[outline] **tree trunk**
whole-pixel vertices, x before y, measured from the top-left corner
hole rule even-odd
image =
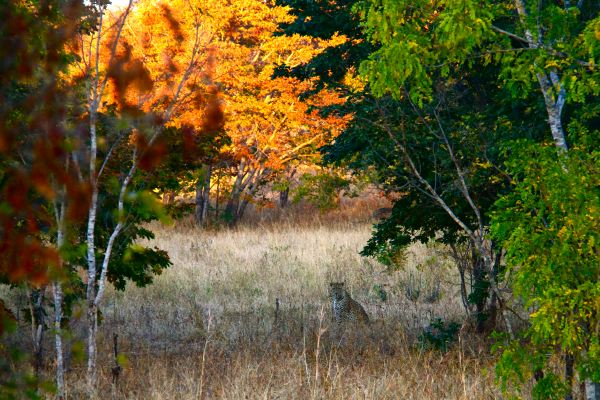
[[[43,336],[45,329],[44,317],[45,313],[43,307],[43,303],[45,295],[45,287],[38,289],[31,289],[30,294],[30,308],[32,328],[32,334],[33,352],[34,356],[33,361],[34,371],[37,383],[41,380],[41,372],[43,365]]]
[[[471,314],[471,310],[470,305],[468,299],[467,284],[466,277],[466,273],[468,266],[455,244],[450,243],[451,255],[455,262],[459,273],[460,279],[460,290],[462,303],[465,310],[466,315],[470,320]],[[382,218],[378,215],[375,215],[379,209],[372,215],[377,218]]]
[[[238,218],[237,214],[239,206],[239,193],[232,193],[231,196],[227,202],[224,212],[224,214],[228,221],[228,225],[233,226],[237,224]]]
[[[56,395],[57,399],[61,400],[65,398],[64,377],[64,366],[62,342],[61,322],[62,320],[62,304],[63,296],[62,287],[60,282],[55,281],[53,284],[54,310],[55,349],[56,353],[56,383],[57,391]]]
[[[228,224],[232,226],[236,224],[238,219],[238,211],[239,205],[243,182],[245,174],[246,159],[242,158],[239,165],[236,179],[232,187],[231,194],[229,199],[225,208],[225,215],[228,220]]]
[[[210,165],[203,166],[199,175],[196,187],[196,196],[195,217],[197,225],[205,225],[207,222],[208,210],[210,202],[210,184],[212,172],[212,166]]]
[[[89,394],[91,398],[95,392],[96,372],[96,357],[97,353],[96,346],[97,322],[97,308],[94,303],[93,299],[88,302],[87,318],[88,322],[88,354],[87,377],[87,382]]]
[[[586,379],[585,382],[585,392],[586,400],[600,400],[600,384],[594,382],[590,379]]]
[[[217,175],[217,184],[215,202],[215,220],[218,220],[219,216],[220,195],[220,188],[221,174]]]
[[[548,121],[555,144],[560,150],[567,151],[568,148],[564,131],[562,124],[562,112],[566,99],[566,91],[563,84],[560,82],[560,78],[556,72],[552,70],[548,72],[541,72],[535,73],[543,95],[548,116]],[[523,0],[514,0],[515,6],[523,24],[525,25],[529,16]],[[525,37],[531,49],[537,49],[543,41],[542,37],[538,38],[537,43],[530,30],[525,27]]]
[[[245,197],[241,202],[238,209],[237,214],[237,218],[238,220],[242,218],[244,214],[249,203],[251,196],[255,195],[255,190],[256,186],[255,182],[251,182],[246,193]]]
[[[96,122],[97,116],[94,112],[90,112],[90,130],[91,134],[90,143],[90,184],[92,188],[92,195],[88,215],[86,239],[87,251],[86,256],[88,267],[88,280],[86,290],[88,334],[88,342],[87,387],[89,396],[92,397],[95,391],[96,367],[96,339],[94,322],[96,318],[96,309],[94,306],[94,300],[96,296],[96,284],[97,276],[95,232],[95,228],[98,206],[98,185],[96,173],[97,140],[96,131]]]
[[[279,192],[279,205],[281,209],[286,208],[289,202],[289,187],[286,187],[285,189]]]
[[[63,294],[62,286],[61,282],[57,280],[52,283],[52,288],[54,304],[54,323],[55,345],[56,367],[56,385],[57,391],[56,395],[57,399],[62,400],[65,398],[64,378],[64,364],[62,338],[61,324],[63,316],[62,308]],[[64,246],[65,226],[66,202],[65,198],[66,188],[63,187],[63,199],[61,202],[60,212],[56,202],[55,205],[55,210],[57,222],[57,240],[56,245],[59,250]]]
[[[175,193],[172,191],[168,191],[164,193],[162,197],[162,204],[166,206],[168,205],[172,205],[174,202],[175,197]]]
[[[471,257],[472,257],[473,281],[471,291],[471,295],[475,295],[473,297],[475,306],[476,328],[477,333],[481,334],[485,331],[486,314],[485,310],[488,298],[488,292],[487,288],[488,284],[486,278],[486,271],[482,261],[473,247]]]
[[[568,387],[568,391],[564,399],[567,400],[573,400],[573,395],[572,390],[574,374],[574,356],[568,353],[565,353],[564,357],[565,363],[565,380]]]
[[[568,148],[562,123],[562,112],[564,104],[566,100],[566,92],[557,73],[555,72],[550,72],[550,80],[547,73],[538,73],[536,74],[545,102],[548,117],[548,121],[555,144],[558,148],[564,151],[568,151]],[[556,96],[552,95],[556,91]]]
[[[477,248],[482,256],[486,268],[488,272],[489,282],[491,293],[496,294],[496,299],[500,306],[500,310],[508,333],[510,338],[514,340],[515,336],[511,321],[508,315],[505,307],[503,307],[503,301],[500,290],[498,286],[497,277],[494,272],[495,268],[495,264],[493,260],[493,255],[487,252],[484,244],[484,240],[481,235],[477,235],[476,240],[474,244]]]
[[[251,174],[249,174],[248,179],[244,182],[241,193],[240,192],[239,204],[237,212],[237,221],[239,221],[243,216],[245,212],[250,201],[259,189],[262,177],[266,170],[261,168],[257,170],[253,170]],[[242,200],[242,194],[244,198]]]
[[[204,188],[203,202],[202,219],[203,223],[206,224],[208,216],[208,211],[210,204],[210,190],[211,186],[210,186],[212,171],[212,166],[207,164],[206,170]]]

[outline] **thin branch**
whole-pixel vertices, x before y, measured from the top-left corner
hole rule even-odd
[[[124,137],[125,131],[121,130],[118,136],[115,141],[112,145],[102,163],[101,167],[98,172],[97,176],[98,180],[102,174],[104,169],[108,162],[111,156],[113,151],[117,146],[123,137]]]
[[[523,43],[528,45],[529,50],[541,49],[545,50],[550,54],[554,56],[566,59],[571,58],[568,54],[564,52],[558,51],[549,46],[543,44],[541,36],[537,43],[533,42],[530,43],[527,39],[493,25],[492,24],[492,29],[500,33],[510,37]],[[595,65],[585,61],[579,59],[573,58],[574,62],[579,65],[590,69],[594,69]],[[510,49],[511,51],[518,50],[526,50],[524,49]],[[501,52],[507,50],[498,50],[494,52]]]
[[[530,45],[530,43],[527,39],[510,32],[507,31],[494,25],[491,25],[492,29],[502,34],[519,41],[525,44]]]
[[[118,30],[111,48],[111,54],[108,61],[108,66],[112,63],[115,57],[118,45],[122,31],[133,4],[133,0],[129,0],[128,5],[121,17],[121,21],[118,25]],[[101,85],[99,92],[97,83],[94,91],[96,95],[94,103],[94,107],[93,111],[97,112],[102,96],[108,81],[108,75],[105,75]],[[99,61],[99,56],[97,51],[96,68],[96,79],[99,80],[99,73],[98,69]],[[100,38],[98,36],[97,48],[99,48]],[[101,17],[101,25],[102,23],[102,15]]]
[[[200,24],[195,24],[195,38],[191,56],[190,61],[178,85],[174,96],[164,115],[164,120],[167,121],[169,120],[176,105],[180,93],[185,83],[191,74],[196,60],[196,56],[199,52],[200,30]],[[151,144],[155,138],[154,136],[149,143]],[[212,41],[212,37],[208,42]]]
[[[77,156],[75,151],[73,151],[72,153],[71,151],[71,156],[76,173],[80,182],[83,182],[83,177]]]
[[[98,306],[102,298],[104,293],[108,267],[115,240],[122,230],[124,223],[124,199],[129,185],[137,168],[137,149],[134,148],[131,167],[121,186],[118,201],[118,222],[111,235],[107,244],[102,265],[101,274],[98,284],[98,290],[94,300],[94,305]]]
[[[411,157],[406,148],[395,136],[388,125],[385,123],[381,126],[391,139],[401,151],[404,159],[407,165],[410,169],[413,175],[432,197],[446,212],[472,239],[476,237],[474,233],[454,212],[444,200],[435,190],[426,179],[424,179],[416,167]]]
[[[448,152],[452,160],[456,170],[461,186],[461,191],[475,214],[478,222],[479,227],[481,232],[483,232],[484,228],[483,222],[479,208],[475,204],[470,194],[463,171],[459,164],[454,152],[443,127],[437,111],[434,111],[434,115],[437,121],[439,129],[441,133],[443,139],[448,149]]]

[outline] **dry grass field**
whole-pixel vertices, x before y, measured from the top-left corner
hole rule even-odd
[[[148,288],[128,287],[123,293],[111,290],[104,305],[99,349],[101,370],[98,398],[164,399],[492,399],[501,397],[494,383],[489,344],[474,339],[472,334],[463,329],[457,342],[445,353],[420,347],[418,336],[434,317],[462,322],[463,312],[458,293],[458,277],[440,251],[422,246],[411,247],[404,270],[390,273],[379,263],[358,254],[370,236],[371,223],[365,218],[326,217],[316,214],[314,219],[300,223],[292,221],[271,222],[255,218],[234,229],[199,229],[183,221],[171,226],[152,225],[157,237],[152,244],[169,251],[173,265]],[[372,321],[368,328],[338,330],[333,324],[327,290],[329,282],[344,280],[353,297],[364,306]],[[84,397],[84,361],[71,358],[68,363],[68,398]],[[111,384],[112,346],[114,333],[119,335],[119,351],[123,356],[124,368],[117,385]],[[72,320],[74,348],[83,336],[82,321]],[[388,295],[384,302],[380,288]]]

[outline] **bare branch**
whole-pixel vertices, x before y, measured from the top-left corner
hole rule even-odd
[[[125,133],[126,132],[121,130],[118,136],[115,141],[111,146],[107,154],[104,159],[102,164],[101,167],[98,172],[97,176],[98,180],[102,174],[103,171],[111,156],[113,151],[117,146],[125,134]]]
[[[176,105],[181,91],[185,83],[191,74],[193,70],[194,65],[196,61],[196,57],[199,51],[200,31],[200,24],[195,24],[195,38],[191,56],[187,67],[179,83],[174,96],[164,115],[164,120],[167,121],[169,120]],[[150,142],[151,144],[154,138],[154,136]]]
[[[387,123],[385,123],[381,126],[391,139],[401,151],[404,159],[412,174],[424,188],[435,202],[439,204],[454,221],[472,238],[476,237],[474,233],[466,224],[466,223],[459,218],[445,201],[421,174],[415,165],[413,160],[406,148],[396,137]],[[385,117],[381,119],[385,121]]]
[[[474,202],[470,194],[465,178],[464,173],[458,162],[447,136],[443,127],[437,111],[434,111],[434,115],[438,124],[439,129],[442,137],[448,149],[448,152],[455,167],[457,175],[459,179],[461,187],[461,191],[475,214],[477,219],[480,231],[483,232],[484,226],[480,211]]]
[[[530,43],[527,39],[510,32],[509,32],[494,25],[491,25],[492,29],[499,33],[500,33],[523,43],[529,45]]]
[[[120,18],[120,22],[118,24],[117,33],[114,40],[112,44],[110,56],[108,62],[108,66],[112,63],[115,57],[119,42],[122,31],[133,4],[133,0],[129,0],[128,4],[125,10]],[[98,91],[98,85],[97,81],[94,90],[95,96],[93,105],[93,112],[97,112],[102,96],[108,81],[108,75],[105,75]],[[97,45],[96,64],[96,82],[99,78],[99,56],[98,52],[100,40],[100,32],[99,32]],[[100,28],[102,27],[102,15],[101,17]]]
[[[124,199],[129,185],[137,168],[137,163],[138,159],[137,154],[137,149],[134,149],[132,159],[132,164],[127,175],[123,181],[119,195],[118,202],[118,222],[111,234],[105,250],[102,266],[100,278],[98,282],[98,290],[94,300],[94,305],[97,307],[103,296],[105,288],[107,273],[111,255],[115,241],[122,229],[124,224]]]

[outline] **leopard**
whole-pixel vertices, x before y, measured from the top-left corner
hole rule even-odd
[[[329,291],[332,302],[332,306],[333,316],[337,324],[340,325],[345,322],[369,324],[369,319],[368,315],[362,306],[358,302],[353,299],[344,287],[345,286],[344,282],[331,282],[330,285]]]

